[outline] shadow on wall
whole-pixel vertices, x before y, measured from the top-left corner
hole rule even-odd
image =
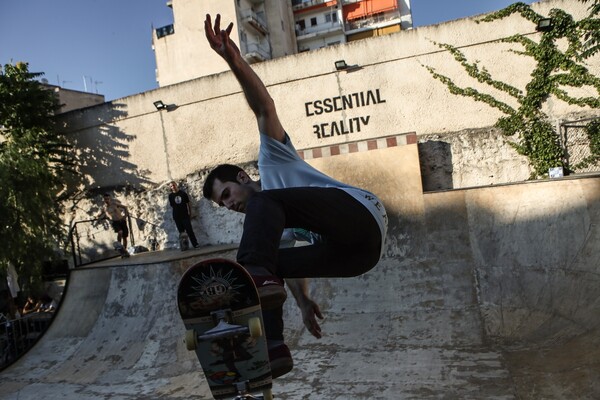
[[[69,130],[69,125],[73,126],[84,125],[85,129],[75,129],[67,134],[68,141],[78,152],[79,165],[78,172],[83,175],[84,187],[91,188],[110,187],[115,185],[107,182],[122,182],[123,186],[130,186],[138,187],[143,184],[151,182],[148,178],[149,171],[139,170],[136,165],[127,160],[130,156],[129,143],[136,139],[136,135],[125,133],[112,123],[116,120],[121,120],[129,116],[123,103],[105,103],[101,112],[95,106],[93,114],[96,121],[83,121],[88,114],[85,109],[66,113],[64,118],[66,129]],[[74,182],[70,182],[69,192],[76,192],[78,188],[73,186]]]
[[[430,141],[418,143],[418,148],[423,189],[424,192],[453,189],[453,164],[451,144],[443,141]]]

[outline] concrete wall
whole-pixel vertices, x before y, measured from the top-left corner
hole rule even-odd
[[[276,381],[274,391],[280,399],[437,399],[441,398],[530,399],[595,399],[600,397],[600,313],[600,283],[597,272],[600,265],[600,177],[569,178],[423,194],[416,135],[402,135],[379,140],[311,149],[301,152],[311,164],[338,179],[367,188],[380,196],[388,211],[389,225],[385,254],[376,267],[358,278],[312,279],[311,294],[325,313],[322,340],[313,339],[303,328],[302,319],[291,298],[285,305],[286,339],[296,363],[293,372]],[[18,398],[55,397],[191,398],[207,392],[193,354],[183,351],[183,325],[175,323],[174,289],[182,271],[194,262],[193,258],[177,261],[180,251],[145,254],[73,271],[74,286],[69,286],[65,303],[46,338],[30,353],[2,375],[0,392]],[[203,228],[209,239],[239,239],[239,216],[201,200],[193,207],[203,211],[193,223]],[[153,200],[166,201],[158,190],[126,196],[133,212],[159,206]],[[195,198],[202,174],[188,177],[189,189]],[[78,313],[85,309],[89,311],[82,320]],[[216,256],[235,257],[234,251]],[[199,257],[197,251],[183,253]],[[207,250],[222,252],[223,247]]]
[[[444,42],[459,46],[470,60],[478,60],[495,77],[521,88],[528,82],[532,61],[509,51],[518,47],[491,41],[521,33],[535,40],[539,38],[532,23],[516,15],[504,20],[478,24],[473,17],[438,25],[425,27],[282,58],[254,65],[257,72],[264,80],[276,102],[283,123],[300,149],[369,139],[415,131],[419,137],[454,135],[467,129],[489,129],[501,115],[499,111],[469,98],[451,95],[443,84],[433,78],[423,66],[431,66],[460,84],[483,88],[477,82],[473,82],[447,52],[441,50],[432,42]],[[246,104],[238,83],[229,71],[127,97],[85,110],[68,113],[64,118],[64,128],[90,160],[86,172],[90,178],[89,187],[104,187],[128,184],[151,188],[170,179],[179,179],[222,162],[243,163],[255,160],[258,140],[253,116]],[[499,134],[492,142],[480,140],[475,142],[487,159],[490,169],[486,171],[486,179],[453,175],[453,187],[524,180],[530,171]],[[534,4],[535,11],[545,15],[554,7],[563,8],[578,18],[586,16],[586,5],[576,1],[552,0]],[[335,101],[353,95],[370,99],[361,106],[321,114],[314,104],[320,101]],[[555,120],[591,111],[572,106],[551,98],[547,104],[547,112]],[[477,154],[466,152],[458,154],[452,146],[452,170],[459,171],[456,165],[477,165]],[[341,59],[360,68],[336,72],[334,62]],[[158,99],[173,106],[170,111],[157,111],[152,103]],[[597,75],[600,70],[599,56],[588,61],[590,70]],[[519,165],[518,171],[511,175],[503,171],[505,165]],[[515,106],[514,101],[499,93],[493,94]],[[202,11],[219,12],[216,6]],[[498,163],[497,155],[508,162]]]

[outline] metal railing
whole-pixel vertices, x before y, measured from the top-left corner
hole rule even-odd
[[[349,31],[365,27],[369,27],[375,24],[396,21],[400,24],[401,18],[398,9],[394,9],[393,11],[385,12],[378,13],[368,17],[350,20],[345,23],[345,30]]]
[[[293,1],[292,4],[292,8],[294,11],[308,7],[321,4],[329,0],[309,0],[307,1]]]
[[[69,231],[68,236],[71,247],[73,262],[73,267],[76,267],[115,257],[119,254],[114,248],[113,244],[116,239],[116,235],[111,226],[111,221],[105,218],[97,219],[82,220],[74,222]],[[127,223],[129,231],[129,241],[128,246],[135,247],[136,251],[156,250],[158,245],[157,239],[157,234],[162,228],[158,225],[134,216],[127,216]],[[136,246],[136,232],[142,242],[143,246]],[[131,224],[133,219],[136,224]]]
[[[591,141],[588,136],[587,129],[588,124],[594,121],[600,121],[600,118],[588,118],[575,121],[565,121],[560,124],[560,132],[559,136],[561,146],[564,152],[565,165],[568,171],[580,173],[591,172],[600,172],[600,161],[597,156],[594,156],[591,149]]]
[[[32,347],[47,329],[51,323],[54,313],[52,312],[39,312],[30,314],[18,319],[9,319],[0,313],[0,371],[15,361]]]

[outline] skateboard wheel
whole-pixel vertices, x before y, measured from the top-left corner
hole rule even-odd
[[[195,332],[192,328],[192,330],[187,330],[185,335],[185,339],[186,347],[188,351],[192,351],[196,349],[197,347],[197,337]]]
[[[272,388],[271,390],[270,388],[263,391],[263,399],[266,400],[273,400]]]
[[[261,319],[258,317],[253,317],[248,320],[248,324],[250,336],[254,338],[258,338],[258,337],[262,336],[262,328]]]

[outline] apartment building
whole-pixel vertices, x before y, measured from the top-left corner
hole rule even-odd
[[[412,28],[412,18],[409,0],[292,0],[292,5],[296,27],[296,36],[299,52],[308,51],[328,46],[391,33]]]
[[[152,44],[156,60],[156,80],[161,87],[221,72],[229,69],[210,48],[204,36],[204,20],[207,13],[212,15],[221,14],[223,23],[235,22],[231,37],[249,63],[253,63],[297,53],[294,29],[294,21],[290,1],[276,0],[170,0],[166,3],[173,11],[174,23],[154,30]]]
[[[224,23],[235,22],[231,37],[238,46],[247,61],[253,63],[351,41],[395,32],[412,28],[410,0],[201,0],[169,0],[166,5],[173,9],[174,23],[154,30],[152,40],[156,61],[156,80],[161,87],[224,71],[229,69],[210,48],[204,37],[204,18],[207,13],[214,15],[220,13]]]

